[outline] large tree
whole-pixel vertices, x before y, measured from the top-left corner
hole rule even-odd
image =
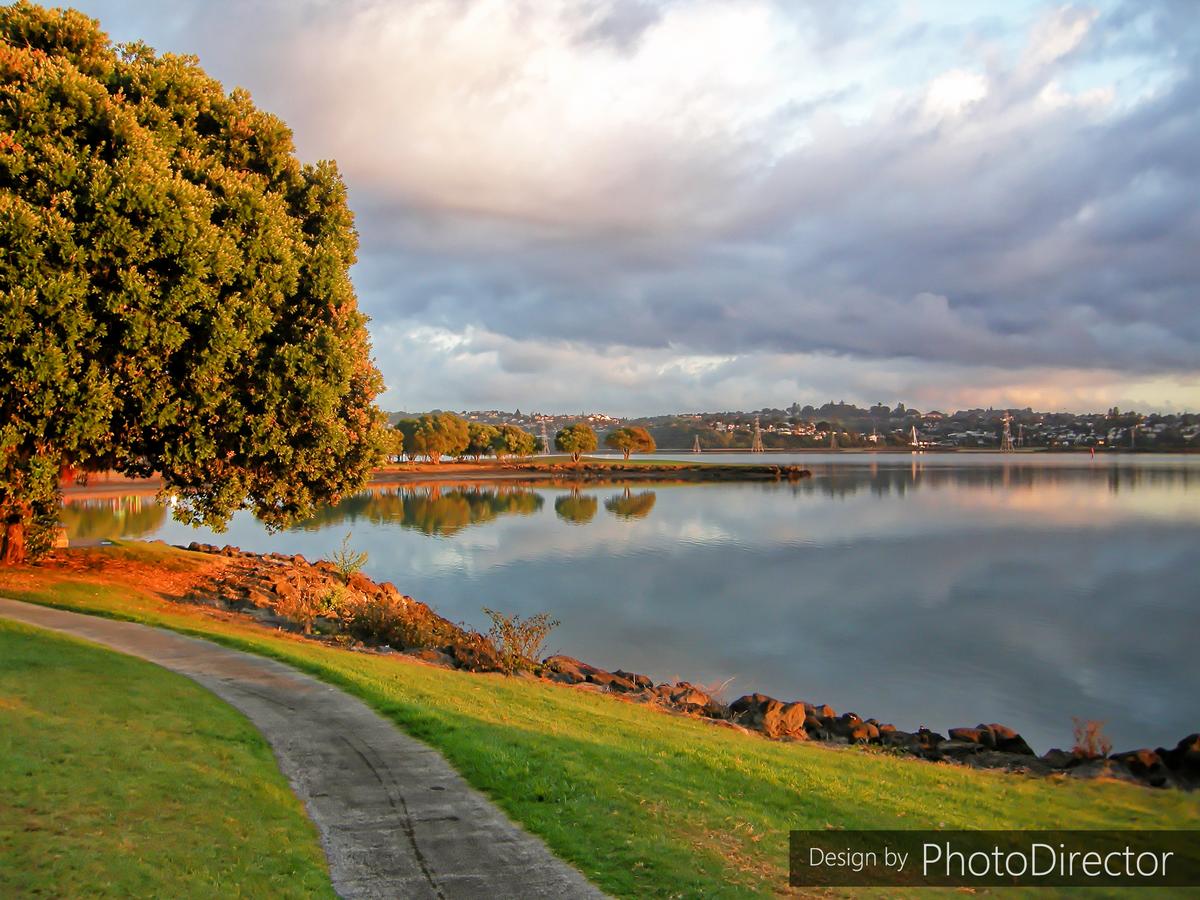
[[[404,434],[404,445],[409,456],[426,456],[432,464],[440,464],[442,455],[457,456],[467,449],[469,441],[468,421],[452,413],[429,413],[414,419],[402,419],[395,426]]]
[[[556,448],[562,452],[570,453],[574,462],[578,463],[582,454],[597,450],[597,437],[593,429],[585,422],[580,422],[568,426],[557,432],[554,440]]]
[[[486,423],[470,421],[467,423],[468,433],[468,442],[463,452],[467,455],[473,456],[477,463],[484,454],[493,452],[493,443],[499,433],[496,427]]]
[[[628,426],[611,431],[605,438],[605,445],[609,448],[622,451],[625,461],[629,459],[632,452],[652,453],[657,447],[654,439],[644,427],[636,426]]]
[[[110,469],[138,477],[160,473],[178,519],[220,528],[237,509],[248,508],[271,526],[280,526],[357,487],[380,457],[381,416],[373,401],[382,387],[348,273],[358,244],[342,181],[333,163],[300,164],[285,123],[257,109],[244,90],[227,93],[188,56],[158,55],[143,44],[113,46],[96,22],[74,11],[45,9],[23,2],[0,8],[0,512],[5,526],[3,560],[23,559],[28,524],[56,516],[62,472]]]
[[[492,448],[497,457],[515,456],[524,457],[532,455],[537,449],[538,440],[533,435],[517,426],[505,423],[497,426],[497,433],[492,442]]]

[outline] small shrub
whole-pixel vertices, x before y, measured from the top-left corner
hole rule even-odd
[[[383,594],[372,596],[350,594],[339,610],[339,618],[350,633],[360,640],[402,648],[440,648],[463,639],[463,630],[419,606],[415,609],[402,598]]]
[[[1077,756],[1088,758],[1100,758],[1107,757],[1112,751],[1112,743],[1103,732],[1104,721],[1086,720],[1072,716],[1074,739],[1073,753]]]
[[[348,581],[351,576],[361,571],[369,559],[369,554],[365,552],[355,552],[350,544],[352,532],[347,532],[338,550],[333,553],[331,561],[335,568],[344,580]]]
[[[279,600],[275,605],[276,612],[298,623],[302,628],[304,634],[308,635],[312,633],[315,620],[319,617],[340,618],[347,598],[345,590],[339,587],[332,587],[324,591],[320,591],[312,587],[304,587],[287,597]]]
[[[544,612],[523,619],[518,616],[510,616],[484,606],[483,611],[491,618],[492,624],[488,633],[500,659],[502,669],[509,675],[519,670],[531,670],[545,653],[545,638],[560,623]]]

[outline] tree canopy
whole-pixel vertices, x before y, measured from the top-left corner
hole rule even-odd
[[[632,452],[650,453],[656,449],[656,441],[644,427],[636,426],[628,426],[611,431],[605,438],[605,445],[610,448],[621,451],[625,459],[628,460]]]
[[[179,519],[220,528],[237,509],[248,508],[272,527],[285,524],[359,486],[380,456],[381,416],[373,401],[382,387],[348,273],[358,245],[343,183],[333,162],[298,163],[290,132],[282,121],[256,108],[244,90],[227,93],[190,56],[158,55],[142,43],[115,47],[94,21],[72,10],[49,10],[21,2],[0,8],[0,513],[6,525],[4,559],[20,561],[28,522],[56,513],[61,472],[112,469],[135,477],[160,473]]]
[[[410,456],[426,456],[432,464],[440,464],[441,456],[457,456],[466,451],[469,443],[469,431],[467,421],[452,413],[429,413],[414,419],[402,419],[394,426],[403,433],[404,447]]]
[[[591,426],[584,422],[579,422],[566,427],[556,433],[554,440],[556,449],[571,454],[573,461],[578,462],[582,454],[595,451],[598,445],[596,435]]]
[[[472,456],[478,461],[484,454],[493,452],[493,443],[499,434],[498,429],[492,425],[473,421],[469,421],[467,425],[468,431],[468,441],[464,452],[468,455]]]
[[[537,450],[538,440],[530,433],[514,425],[505,423],[497,426],[497,432],[492,442],[492,449],[497,457],[514,456],[524,457],[532,455]]]

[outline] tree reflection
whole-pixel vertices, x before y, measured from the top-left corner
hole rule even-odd
[[[634,494],[627,487],[622,494],[613,496],[607,499],[604,504],[607,511],[618,517],[625,519],[638,519],[647,517],[656,503],[656,493],[652,491],[645,491]]]
[[[558,517],[571,524],[585,524],[594,518],[598,510],[599,503],[595,496],[582,494],[577,490],[572,490],[570,494],[556,498],[555,503],[555,511]]]
[[[63,504],[60,514],[61,521],[66,527],[70,542],[110,540],[125,538],[139,538],[154,532],[162,526],[166,518],[166,508],[152,499],[137,496],[125,496],[116,498],[71,500]]]
[[[352,496],[334,506],[321,509],[316,515],[296,527],[313,532],[331,526],[362,521],[378,524],[393,523],[428,535],[447,536],[453,535],[468,527],[485,523],[506,515],[528,515],[538,512],[545,504],[542,496],[527,489],[503,487],[491,488],[455,488],[447,490],[438,485],[372,491]]]

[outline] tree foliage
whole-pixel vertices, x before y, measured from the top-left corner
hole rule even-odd
[[[632,452],[648,453],[653,452],[656,448],[655,440],[645,428],[640,426],[628,426],[611,431],[605,438],[605,446],[622,452],[625,460],[628,460]]]
[[[468,423],[460,417],[452,413],[429,413],[414,419],[402,419],[395,426],[401,431],[406,451],[410,456],[425,456],[434,465],[440,464],[441,456],[458,456],[467,449],[469,441]]]
[[[514,425],[508,424],[502,424],[496,428],[497,433],[492,442],[492,449],[497,457],[515,456],[522,457],[533,455],[538,448],[538,439],[528,432]]]
[[[359,486],[380,455],[381,417],[373,401],[382,387],[348,273],[358,244],[342,181],[334,164],[300,165],[285,123],[257,109],[242,89],[228,94],[188,56],[158,55],[143,44],[114,47],[95,21],[71,10],[49,10],[23,2],[0,8],[0,513],[7,524],[5,556],[16,562],[25,524],[57,505],[60,471],[112,469],[137,477],[160,472],[179,519],[220,528],[239,508],[250,508],[269,525],[280,526]]]
[[[573,461],[578,462],[582,454],[595,451],[598,445],[597,437],[591,426],[584,422],[579,422],[564,428],[556,433],[554,441],[557,450],[571,454]]]
[[[467,423],[468,435],[468,441],[465,450],[466,454],[474,457],[477,462],[484,454],[493,452],[493,443],[499,433],[497,428],[489,424],[471,421]]]

